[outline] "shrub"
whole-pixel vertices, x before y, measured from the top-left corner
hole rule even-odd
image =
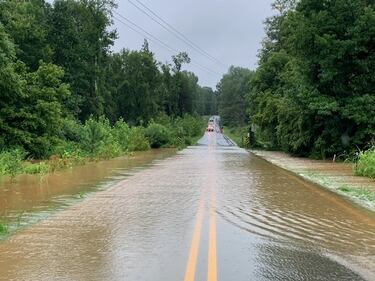
[[[129,144],[131,132],[131,129],[126,122],[123,121],[123,119],[119,119],[115,124],[114,128],[113,126],[112,134],[114,138],[120,146],[123,151],[128,151],[129,149]]]
[[[22,162],[25,156],[25,154],[24,150],[20,149],[14,149],[12,150],[4,151],[0,153],[0,175],[11,175],[12,178],[23,170]]]
[[[45,174],[51,171],[51,166],[44,162],[39,162],[41,163],[31,164],[33,163],[27,164],[26,164],[23,170],[24,173],[29,174]]]
[[[106,140],[109,134],[108,130],[107,125],[109,126],[109,124],[106,124],[106,120],[100,120],[98,121],[92,118],[89,118],[85,123],[83,127],[82,136],[82,143],[81,141],[82,149],[84,150],[91,154],[95,154],[98,150],[100,145],[102,145]]]
[[[62,123],[61,139],[62,139],[69,142],[78,142],[78,143],[82,141],[82,136],[83,126],[75,120],[73,119],[64,119]]]
[[[355,167],[355,171],[356,175],[369,177],[375,179],[375,146],[373,147],[367,151],[363,152],[360,153],[359,159]]]
[[[155,123],[151,122],[145,131],[145,135],[149,142],[152,148],[158,148],[166,146],[171,144],[172,142],[172,138],[170,130],[166,127],[160,124]]]
[[[128,151],[144,151],[150,149],[150,144],[144,133],[144,129],[140,127],[133,127],[132,129],[131,127],[129,138]]]
[[[203,132],[206,123],[202,117],[189,115],[185,115],[183,118],[177,119],[175,123],[176,123],[177,127],[181,127],[184,131],[186,135],[186,136],[197,137],[195,136],[200,136]]]

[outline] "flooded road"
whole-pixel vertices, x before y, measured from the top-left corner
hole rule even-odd
[[[20,231],[7,240],[0,243],[0,280],[122,280],[161,281],[226,280],[230,281],[271,280],[375,280],[375,216],[354,205],[337,195],[305,182],[297,177],[237,147],[222,144],[223,136],[216,133],[207,133],[201,145],[188,148],[169,158],[159,160],[144,168],[136,170],[129,176],[108,182],[106,188],[30,227]],[[16,200],[11,206],[17,206]]]
[[[139,152],[110,160],[88,163],[82,166],[76,166],[71,169],[67,169],[44,175],[20,175],[14,182],[7,178],[0,178],[0,219],[5,218],[9,224],[11,232],[22,226],[26,226],[31,224],[50,215],[54,212],[63,209],[79,200],[82,200],[92,192],[102,190],[125,177],[130,176],[136,171],[145,167],[155,161],[175,155],[176,149],[159,149],[149,151]]]

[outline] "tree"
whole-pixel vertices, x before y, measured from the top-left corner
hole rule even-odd
[[[248,69],[239,67],[232,67],[228,70],[230,71],[222,77],[217,87],[218,97],[218,111],[223,121],[224,125],[232,127],[244,126],[247,122],[248,118],[246,113],[247,109],[246,96],[249,91],[250,82],[253,72]]]
[[[15,47],[5,30],[2,24],[0,22],[0,145],[0,149],[6,148],[4,146],[13,142],[13,138],[16,133],[17,128],[10,127],[7,120],[16,113],[15,112],[21,104],[22,90],[21,90],[23,82],[21,78],[16,71],[15,54]]]
[[[39,61],[42,60],[45,62],[51,62],[52,56],[52,50],[49,42],[50,20],[51,7],[43,0],[33,0],[29,1],[0,1],[0,20],[4,25],[7,32],[11,35],[13,40],[14,40],[16,53],[18,58],[25,63],[33,72],[39,67]]]
[[[111,12],[115,5],[113,1],[103,0],[67,1],[57,0],[54,4],[51,23],[52,24],[50,37],[53,45],[54,55],[54,62],[60,66],[64,67],[66,75],[64,81],[71,85],[72,97],[67,105],[73,113],[82,120],[86,120],[90,115],[99,116],[104,113],[104,96],[106,96],[106,77],[105,70],[107,69],[105,64],[109,55],[109,48],[113,43],[116,37],[116,32],[108,29],[112,23],[111,16]]]
[[[124,50],[119,54],[115,54],[113,60],[115,73],[113,82],[117,85],[115,96],[117,97],[118,111],[119,116],[128,122],[135,124],[147,123],[152,118],[156,116],[159,110],[160,100],[159,89],[161,81],[160,73],[158,69],[157,63],[152,53],[143,51],[132,51]]]
[[[295,7],[282,12],[270,22],[268,36],[261,52],[260,65],[252,82],[250,114],[251,121],[257,128],[258,138],[274,147],[299,155],[308,155],[322,158],[358,147],[363,147],[373,139],[375,133],[374,111],[370,109],[375,105],[374,48],[374,5],[361,0],[349,1],[330,1],[322,2],[310,0],[300,0]]]

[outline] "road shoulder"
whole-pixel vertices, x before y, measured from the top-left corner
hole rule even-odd
[[[353,165],[348,163],[334,163],[327,161],[313,160],[306,158],[293,157],[285,153],[272,151],[250,150],[251,153],[279,167],[295,174],[310,182],[317,184],[336,193],[369,210],[375,212],[375,181],[369,178],[354,176],[353,173]]]

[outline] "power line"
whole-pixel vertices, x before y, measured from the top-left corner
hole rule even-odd
[[[161,26],[166,30],[182,41],[189,46],[202,55],[206,57],[227,69],[229,68],[226,64],[222,62],[218,59],[211,55],[195,43],[188,38],[174,27],[157,14],[155,12],[140,1],[139,0],[135,0],[138,4],[142,6],[144,9],[143,9],[130,0],[127,1],[155,22]],[[145,8],[148,12],[144,11]],[[150,12],[153,16],[149,15]],[[153,18],[156,17],[157,19]]]
[[[114,16],[115,19],[123,24],[129,28],[143,37],[158,44],[173,53],[179,53],[179,51],[165,43],[147,31],[132,21],[128,19],[117,12],[115,11],[113,12],[116,14],[126,21],[127,22],[125,22]],[[217,72],[194,61],[191,61],[191,64],[211,74],[220,75],[222,75],[221,74]],[[135,29],[138,28],[139,30]],[[142,32],[138,31],[141,30]]]

